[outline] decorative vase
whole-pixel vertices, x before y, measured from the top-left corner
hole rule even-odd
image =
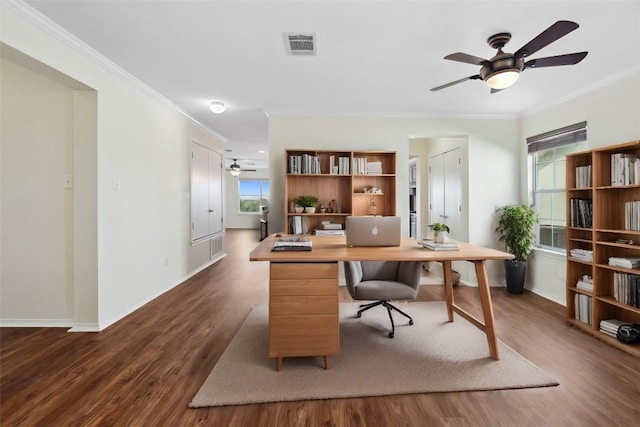
[[[306,213],[315,213],[316,209],[316,207],[305,207],[304,209]]]
[[[302,206],[296,205],[295,208],[294,207],[296,213],[301,213],[305,210],[304,209]]]
[[[446,232],[444,231],[436,231],[438,232],[434,232],[434,239],[435,243],[443,243],[445,242],[445,238]]]

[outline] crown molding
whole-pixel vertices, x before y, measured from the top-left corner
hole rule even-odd
[[[229,140],[216,131],[206,126],[195,119],[181,108],[134,76],[76,37],[22,0],[0,0],[0,5],[12,11],[21,17],[49,34],[64,44],[91,60],[99,66],[104,69],[128,82],[133,86],[140,90],[147,95],[177,112],[195,124],[210,132],[223,142],[225,145]]]

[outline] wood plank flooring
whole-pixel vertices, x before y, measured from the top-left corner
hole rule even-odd
[[[635,358],[567,325],[564,319],[564,308],[529,292],[522,295],[511,295],[501,288],[492,288],[497,334],[501,340],[557,379],[561,386],[547,388],[477,392],[424,394],[348,399],[290,402],[215,408],[188,409],[189,403],[242,323],[253,304],[268,301],[268,263],[248,262],[248,253],[258,242],[258,230],[229,230],[226,239],[228,256],[100,333],[68,333],[62,328],[1,328],[0,333],[0,426],[13,426],[384,426],[640,426],[640,359]],[[457,303],[480,317],[477,289],[459,286],[455,292]],[[421,286],[418,300],[444,300],[442,286]],[[340,300],[350,301],[348,294],[341,288]]]

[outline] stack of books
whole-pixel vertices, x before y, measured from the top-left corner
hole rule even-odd
[[[277,240],[272,247],[272,251],[312,251],[312,241],[308,239],[299,237],[285,237]]]
[[[620,257],[609,257],[609,265],[632,269],[640,267],[640,258]]]
[[[588,275],[584,275],[581,280],[577,281],[576,286],[578,289],[587,290],[585,291],[593,292],[593,282],[592,277]]]
[[[617,333],[619,326],[620,326],[626,323],[616,319],[610,319],[606,320],[602,320],[600,323],[600,332],[601,332],[613,338],[617,338]]]
[[[613,296],[615,300],[621,303],[629,305],[636,308],[640,308],[640,276],[635,274],[631,274],[618,272],[614,272],[613,285]]]
[[[570,252],[570,257],[578,259],[587,262],[592,262],[593,260],[593,251],[589,250],[581,249],[571,249]]]
[[[342,228],[342,224],[336,223],[332,223],[329,221],[322,221],[322,229],[316,229],[315,232],[316,235],[346,235]]]
[[[459,250],[459,245],[453,242],[445,243],[436,243],[433,241],[418,241],[418,245],[431,250],[438,251],[455,251]]]

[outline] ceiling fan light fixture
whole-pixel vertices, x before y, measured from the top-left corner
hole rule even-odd
[[[240,166],[237,162],[237,159],[233,159],[234,161],[229,167],[229,171],[231,175],[236,177],[240,175],[241,171],[241,167]]]
[[[492,89],[496,89],[498,90],[507,88],[514,84],[518,79],[520,75],[520,70],[514,68],[508,69],[496,71],[487,76],[485,80],[487,85]]]
[[[224,112],[226,108],[224,103],[220,101],[212,101],[209,107],[212,112],[216,114],[220,114]]]

